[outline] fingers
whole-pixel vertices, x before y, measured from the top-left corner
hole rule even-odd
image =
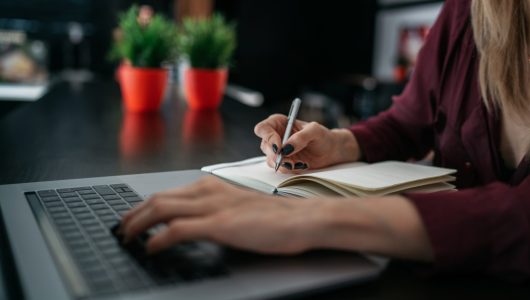
[[[201,239],[208,239],[211,231],[215,229],[215,225],[207,218],[195,218],[193,219],[185,219],[175,220],[169,223],[168,227],[166,229],[162,230],[150,238],[147,244],[147,252],[151,254],[164,250],[179,242]]]
[[[121,230],[126,237],[134,237],[152,226],[162,222],[166,222],[173,218],[180,217],[194,216],[206,214],[215,208],[208,200],[210,195],[214,195],[227,188],[225,183],[214,177],[210,176],[206,176],[190,186],[170,190],[153,195],[149,200],[134,208],[124,215],[121,222]]]
[[[279,149],[281,146],[281,139],[280,135],[284,129],[286,125],[287,121],[287,117],[283,115],[276,114],[271,116],[265,120],[261,122],[256,125],[254,131],[256,135],[262,139],[264,143],[270,147],[270,149]]]
[[[314,122],[304,124],[301,130],[293,134],[288,140],[282,149],[282,154],[287,157],[291,157],[304,149],[310,143],[315,140],[322,139],[326,133],[326,128],[319,124]]]
[[[152,199],[170,197],[176,198],[180,197],[184,198],[193,199],[197,196],[202,192],[204,192],[202,189],[204,179],[199,181],[189,186],[171,189],[166,191],[159,192],[151,196],[151,198],[147,201],[145,201],[139,205],[135,207],[125,214],[122,219],[122,224],[128,223],[130,219],[134,218],[138,213],[143,211],[147,206],[151,205],[150,201],[152,201]]]
[[[181,217],[201,216],[207,214],[211,209],[204,203],[196,201],[178,200],[172,197],[157,197],[149,200],[143,209],[132,217],[122,221],[122,230],[126,240],[128,240],[136,236],[157,224],[167,222],[174,218]]]

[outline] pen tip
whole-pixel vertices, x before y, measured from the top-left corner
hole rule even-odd
[[[279,164],[277,163],[276,162],[275,169],[275,174],[277,172],[279,168]]]

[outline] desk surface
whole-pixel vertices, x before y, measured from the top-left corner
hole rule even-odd
[[[118,86],[112,82],[95,82],[77,86],[73,86],[63,83],[56,86],[42,99],[34,103],[22,104],[0,119],[0,184],[124,174],[141,173],[199,168],[204,165],[260,155],[258,139],[254,137],[253,130],[255,123],[267,116],[268,112],[262,109],[248,107],[227,98],[218,112],[204,112],[200,113],[188,111],[177,95],[176,90],[172,90],[160,113],[147,115],[124,114],[121,109],[121,100]],[[409,264],[394,262],[379,280],[361,286],[347,287],[306,298],[311,299],[396,299],[446,299],[454,296],[485,299],[527,299],[528,289],[484,278],[470,277],[459,277],[427,278],[418,274]],[[6,296],[0,292],[0,299]]]

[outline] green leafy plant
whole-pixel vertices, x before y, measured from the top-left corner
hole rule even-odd
[[[180,53],[188,58],[192,68],[216,69],[226,67],[230,64],[231,57],[236,47],[235,24],[228,24],[220,14],[215,14],[207,19],[194,19],[190,18],[183,20],[183,34],[180,41]]]
[[[137,6],[133,5],[129,10],[119,16],[119,21],[120,35],[115,41],[110,53],[110,58],[116,60],[124,60],[128,61],[135,67],[160,68],[163,62],[170,61],[176,59],[178,50],[178,30],[176,25],[162,16],[155,14],[147,24],[143,25],[137,21],[139,10]]]

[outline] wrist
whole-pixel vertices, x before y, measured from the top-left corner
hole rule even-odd
[[[298,227],[301,233],[301,238],[300,243],[304,250],[317,249],[329,249],[357,251],[370,251],[370,247],[364,237],[374,240],[377,225],[373,217],[366,213],[366,209],[363,210],[361,202],[367,200],[360,198],[343,199],[331,198],[328,199],[310,199],[303,200],[314,202],[307,204],[313,208],[305,211],[303,220]]]
[[[346,129],[332,129],[331,131],[333,138],[333,144],[331,144],[335,146],[335,163],[342,163],[347,162],[358,161],[361,157],[360,148],[358,142],[354,135],[350,130]]]
[[[407,259],[427,261],[432,260],[433,253],[424,228],[418,214],[413,206],[407,199],[400,196],[384,196],[386,197],[366,198],[334,199],[325,199],[326,204],[320,208],[320,214],[312,221],[316,224],[313,229],[314,233],[311,242],[311,248],[333,249],[371,253]]]

